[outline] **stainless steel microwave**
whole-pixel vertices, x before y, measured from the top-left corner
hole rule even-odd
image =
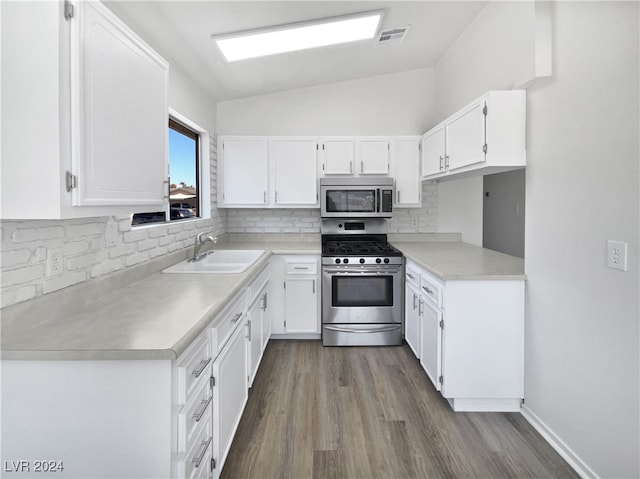
[[[393,208],[393,178],[379,178],[328,177],[320,179],[321,218],[358,218],[369,217],[388,218],[392,216]]]

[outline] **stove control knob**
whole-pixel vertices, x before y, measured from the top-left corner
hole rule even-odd
[[[389,258],[384,258],[384,262],[385,264],[389,263],[390,259],[389,261]]]
[[[347,264],[348,263],[349,263],[348,257],[347,259],[346,257],[343,261],[343,263]]]
[[[376,258],[376,263],[379,264],[383,261],[382,260],[381,258]]]
[[[335,263],[338,264],[342,261],[338,258],[336,260],[335,258]]]
[[[365,259],[364,258],[360,258],[359,262],[362,264],[366,263],[365,262]]]

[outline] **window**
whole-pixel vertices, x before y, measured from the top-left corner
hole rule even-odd
[[[168,192],[169,202],[166,210],[147,213],[138,213],[133,215],[132,225],[139,225],[197,218],[202,216],[200,198],[201,194],[200,181],[200,133],[189,128],[173,119],[169,119],[168,138],[168,151],[169,171]]]

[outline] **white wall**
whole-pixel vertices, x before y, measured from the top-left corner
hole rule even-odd
[[[433,69],[419,69],[405,72],[269,94],[218,103],[218,134],[223,135],[399,135],[423,134],[435,121],[434,102],[434,80]]]
[[[444,233],[459,232],[463,241],[478,246],[482,246],[483,233],[482,229],[483,221],[482,195],[483,185],[482,176],[449,181],[442,181],[438,183],[437,232]]]
[[[638,2],[561,2],[553,2],[554,77],[531,82],[528,89],[528,160],[526,183],[525,270],[527,277],[525,388],[525,414],[584,475],[611,478],[640,476],[639,453],[639,289],[638,268],[639,192],[639,69]],[[523,62],[505,63],[497,72],[493,60],[478,61],[477,54],[500,58],[500,51],[486,52],[488,44],[499,50],[503,45],[508,59],[512,36],[498,26],[513,21],[513,5],[498,1],[484,9],[482,19],[463,36],[436,69],[437,95],[444,111],[453,110],[488,89],[519,85]],[[629,272],[606,269],[605,258],[607,238],[629,242]],[[524,48],[523,57],[535,54]]]
[[[639,19],[637,2],[583,3],[557,2],[554,14],[555,78],[532,86],[529,97],[529,165],[527,173],[525,262],[528,280],[526,383],[527,409],[552,431],[599,477],[639,477],[639,283],[638,279],[639,183]],[[625,273],[606,268],[606,239],[629,242],[629,271]]]

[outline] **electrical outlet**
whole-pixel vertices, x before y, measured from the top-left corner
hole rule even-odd
[[[607,242],[607,266],[610,268],[619,270],[623,271],[627,271],[627,243],[609,240]]]
[[[62,249],[58,248],[59,249],[53,249],[48,251],[47,258],[47,276],[51,276],[61,274],[63,271],[63,253]]]

